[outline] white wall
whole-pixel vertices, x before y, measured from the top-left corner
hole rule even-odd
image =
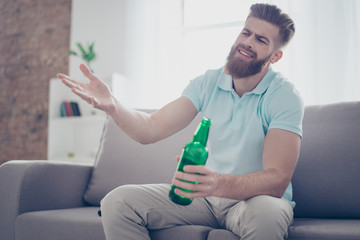
[[[124,57],[123,55],[125,43],[124,33],[125,25],[125,13],[126,1],[110,0],[103,1],[95,0],[72,0],[72,7],[71,32],[70,45],[71,49],[78,51],[76,47],[76,42],[80,42],[84,44],[88,44],[95,41],[95,50],[99,53],[99,57],[93,65],[95,73],[100,76],[108,76],[115,71],[123,71],[124,61]],[[81,62],[80,58],[72,56],[70,59],[69,74],[75,78],[82,77],[82,75],[79,71],[78,66]]]
[[[346,101],[360,101],[360,47],[359,43],[360,37],[360,0],[303,0],[299,1],[295,0],[289,0],[289,14],[293,18],[296,25],[296,31],[295,36],[289,47],[288,60],[289,71],[287,75],[295,84],[301,93],[307,105],[318,104],[325,104]]]
[[[176,77],[169,78],[168,74],[173,66],[179,64],[180,58],[172,61],[168,58],[180,51],[182,46],[178,47],[181,31],[174,30],[181,27],[181,17],[175,18],[179,21],[170,22],[165,20],[168,14],[180,14],[179,1],[155,0],[148,1],[144,0],[73,0],[72,11],[71,42],[71,48],[74,49],[76,42],[89,43],[95,40],[95,49],[99,54],[99,58],[94,62],[93,67],[95,74],[104,80],[108,80],[113,72],[123,75],[119,99],[128,106],[139,108],[150,108],[159,107],[178,96],[182,92],[175,89],[183,89],[177,86],[178,82]],[[81,60],[73,55],[70,59],[69,75],[78,79],[84,78],[77,68]],[[167,95],[164,89],[174,88],[176,94]],[[166,45],[172,37],[174,46]]]
[[[158,108],[179,96],[189,79],[188,75],[184,76],[190,68],[188,63],[183,63],[184,51],[181,21],[181,0],[73,0],[72,17],[71,45],[74,49],[76,41],[87,42],[95,41],[95,48],[101,57],[94,64],[95,74],[106,80],[115,72],[119,73],[118,78],[122,79],[119,84],[118,97],[122,102],[130,107],[141,108]],[[360,101],[360,72],[358,56],[360,55],[360,26],[359,22],[360,0],[273,0],[272,2],[279,5],[294,19],[296,26],[296,33],[294,39],[285,51],[283,59],[275,65],[273,69],[281,71],[297,86],[304,98],[306,104],[322,104],[345,101]],[[80,61],[77,57],[70,57],[70,75],[79,79],[83,78],[78,69]],[[195,65],[200,69],[204,67],[204,61],[198,60]],[[208,58],[213,56],[205,52],[198,57]],[[227,54],[231,46],[225,48]],[[224,5],[223,13],[228,6]],[[205,44],[199,43],[200,48]]]

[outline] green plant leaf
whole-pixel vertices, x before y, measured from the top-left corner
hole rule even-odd
[[[83,56],[86,55],[87,55],[87,54],[84,48],[80,42],[78,42],[77,45]]]
[[[75,51],[71,50],[69,52],[71,55],[78,56],[78,55]]]
[[[94,43],[96,42],[93,42],[93,43],[89,45],[89,52],[92,53],[93,51]]]
[[[69,53],[72,55],[78,56],[81,55],[81,58],[89,65],[91,64],[89,63],[95,59],[97,55],[94,50],[94,43],[96,42],[92,42],[90,45],[89,44],[85,50],[84,46],[79,42],[75,43],[80,51],[80,54],[72,50],[71,49]]]
[[[88,61],[93,61],[91,60],[95,59],[96,55],[94,52],[90,52],[87,57]]]

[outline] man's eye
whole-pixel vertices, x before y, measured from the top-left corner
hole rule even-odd
[[[249,36],[249,33],[245,32],[242,32],[242,35]]]
[[[258,41],[264,44],[266,44],[266,43],[262,38],[258,38]]]

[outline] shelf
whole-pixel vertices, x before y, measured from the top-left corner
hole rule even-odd
[[[50,120],[54,123],[60,123],[58,122],[64,123],[68,122],[69,123],[78,123],[95,122],[101,122],[105,121],[106,117],[105,115],[100,116],[96,115],[95,116],[92,115],[88,116],[84,116],[62,117],[57,117]]]
[[[68,162],[75,163],[73,162],[79,163],[90,164],[94,164],[96,153],[91,154],[77,153],[75,152],[73,157],[69,157],[65,154],[54,156],[50,159],[49,160],[49,161],[62,162]]]
[[[99,110],[94,108],[86,102],[75,95],[58,79],[50,79],[49,100],[49,110],[48,147],[48,154],[47,159],[50,161],[57,161],[89,164],[93,164],[95,159],[96,154],[99,148],[104,124],[106,120],[106,114]],[[60,117],[60,106],[63,101],[73,101],[78,103],[82,116]],[[67,155],[74,152],[74,156],[70,157]]]

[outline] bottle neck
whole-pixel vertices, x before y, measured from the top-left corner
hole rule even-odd
[[[205,119],[205,117],[200,124],[194,135],[193,141],[196,142],[198,142],[205,146],[206,146],[208,138],[210,126],[211,125],[211,121],[209,119]]]

